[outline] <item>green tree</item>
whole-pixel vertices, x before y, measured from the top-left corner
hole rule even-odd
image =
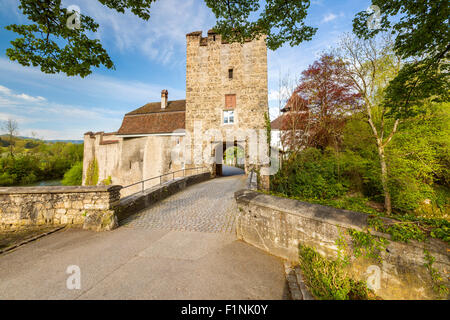
[[[76,164],[72,166],[70,170],[65,173],[62,182],[63,185],[73,186],[74,185],[81,185],[82,183],[83,163],[81,162],[77,162]]]
[[[388,184],[388,169],[385,150],[397,132],[401,118],[397,113],[394,118],[390,113],[392,110],[391,106],[383,103],[386,87],[391,80],[396,76],[401,66],[401,60],[393,51],[389,38],[383,37],[376,39],[359,39],[350,35],[342,37],[340,51],[343,61],[347,61],[347,71],[345,76],[349,78],[353,83],[354,88],[359,92],[364,102],[364,111],[371,129],[376,146],[378,151],[381,170],[381,178],[385,199],[384,203],[387,214],[390,214],[392,210],[391,197]]]
[[[447,0],[372,0],[372,4],[380,9],[380,19],[379,28],[368,28],[367,23],[370,13],[364,11],[357,14],[353,22],[353,30],[357,35],[366,39],[372,38],[381,32],[389,31],[395,35],[394,49],[397,55],[406,61],[399,73],[390,83],[386,91],[385,101],[395,113],[413,113],[421,107],[424,99],[431,98],[437,101],[449,101],[449,85],[448,76],[449,66],[450,32],[449,26],[450,7]]]
[[[18,126],[17,121],[16,121],[12,119],[8,119],[2,124],[1,129],[7,133],[8,138],[10,157],[14,157],[15,136],[18,134]]]
[[[6,54],[11,60],[16,61],[25,66],[40,66],[42,72],[49,73],[55,73],[62,72],[69,76],[77,75],[84,77],[92,73],[92,67],[98,67],[102,65],[110,69],[114,69],[114,64],[98,39],[92,39],[88,36],[97,31],[99,26],[91,17],[74,12],[62,7],[61,0],[20,0],[19,6],[23,14],[33,23],[21,25],[13,24],[5,28],[16,33],[21,37],[11,41],[12,47],[6,50]],[[310,40],[315,33],[317,29],[305,25],[304,21],[310,4],[309,0],[288,1],[284,0],[267,0],[262,2],[258,0],[205,0],[206,5],[211,8],[218,20],[214,29],[230,42],[243,42],[247,39],[253,39],[267,34],[267,44],[270,49],[274,50],[286,43],[297,45],[306,40]],[[127,9],[140,18],[146,20],[150,18],[150,6],[157,0],[97,0],[102,4],[123,14]],[[260,8],[262,3],[266,3],[264,8]],[[258,19],[250,19],[256,15]]]

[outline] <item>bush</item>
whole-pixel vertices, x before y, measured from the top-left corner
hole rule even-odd
[[[351,279],[344,270],[342,261],[336,260],[328,260],[324,258],[312,248],[305,246],[299,245],[300,266],[305,277],[305,280],[311,292],[317,299],[324,300],[366,300],[373,296],[364,282]]]
[[[337,150],[328,148],[324,150],[309,148],[283,162],[281,169],[271,180],[271,190],[275,193],[305,201],[314,202],[346,209],[367,212],[365,202],[369,200],[384,204],[384,195],[381,180],[381,170],[378,154],[368,122],[358,113],[347,120],[343,133],[342,141]],[[450,189],[450,103],[424,105],[422,114],[403,121],[398,132],[386,149],[386,159],[388,170],[388,185],[392,202],[392,208],[395,213],[414,213],[418,215],[429,217],[447,218],[450,213],[449,197]],[[392,119],[386,119],[386,127],[392,126]]]
[[[67,186],[74,185],[81,185],[82,183],[83,164],[82,162],[78,162],[70,168],[64,175],[62,182],[63,185],[69,185]]]
[[[348,191],[349,183],[348,179],[340,174],[339,161],[330,149],[323,152],[314,148],[309,148],[283,163],[281,170],[273,177],[272,181],[271,190],[282,193],[288,196],[294,196],[311,199],[332,199],[343,195]]]
[[[11,175],[7,172],[5,172],[0,175],[0,185],[5,186],[10,186],[14,184],[16,180],[16,176],[12,175]]]

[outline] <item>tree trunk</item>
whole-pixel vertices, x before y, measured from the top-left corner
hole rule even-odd
[[[378,145],[378,151],[380,160],[381,170],[381,177],[383,190],[385,198],[385,202],[384,205],[387,215],[390,215],[392,210],[391,205],[391,199],[388,186],[387,180],[388,176],[388,172],[385,159],[384,148],[383,146]]]
[[[13,135],[10,134],[9,137],[9,141],[10,145],[9,146],[10,151],[10,155],[13,159],[14,157],[14,149],[13,142],[14,144]]]

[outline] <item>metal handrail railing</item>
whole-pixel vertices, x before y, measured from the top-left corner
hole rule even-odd
[[[157,176],[143,180],[123,187],[121,190],[137,185],[142,184],[141,190],[140,192],[144,192],[145,190],[145,183],[151,180],[157,179],[161,179],[159,185],[162,185],[162,177],[170,175],[172,175],[172,180],[165,181],[165,183],[171,181],[175,180],[175,174],[179,172],[183,172],[183,177],[186,177],[186,171],[191,170],[197,170],[197,174],[199,174],[199,169],[206,169],[206,167],[201,166],[203,167],[187,168],[171,172]],[[140,191],[136,192],[134,193],[138,193]]]

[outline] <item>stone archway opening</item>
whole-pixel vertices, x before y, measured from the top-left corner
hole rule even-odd
[[[236,141],[232,142],[226,142],[218,143],[215,148],[215,172],[216,176],[225,176],[238,175],[245,174],[245,151],[243,147]]]

